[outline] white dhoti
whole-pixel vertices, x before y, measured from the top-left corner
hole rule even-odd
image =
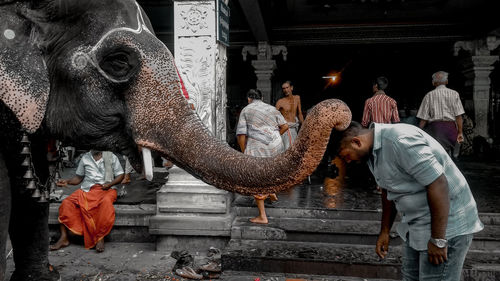
[[[288,122],[288,125],[289,129],[281,136],[282,138],[283,144],[286,150],[291,146],[297,137],[298,133],[299,126],[299,122]]]

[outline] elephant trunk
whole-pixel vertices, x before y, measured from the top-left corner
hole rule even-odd
[[[315,170],[325,151],[332,129],[344,130],[351,122],[351,113],[346,104],[339,100],[327,100],[320,103],[309,113],[295,142],[288,150],[275,157],[261,158],[250,156],[237,151],[212,136],[193,110],[189,108],[187,102],[181,93],[179,80],[174,65],[167,76],[157,77],[158,73],[154,72],[159,67],[147,67],[141,72],[137,88],[145,89],[130,95],[128,101],[131,110],[132,126],[137,144],[159,152],[185,170],[209,184],[222,189],[247,195],[272,193],[287,189],[300,183]]]

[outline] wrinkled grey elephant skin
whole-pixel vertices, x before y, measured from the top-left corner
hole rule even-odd
[[[4,250],[8,229],[14,249],[15,270],[10,280],[58,280],[59,274],[48,263],[48,205],[35,202],[24,187],[20,139],[24,131],[29,133],[35,171],[43,184],[48,176],[46,155],[48,139],[57,139],[80,148],[108,150],[127,155],[136,168],[141,169],[138,145],[157,151],[197,177],[216,187],[245,194],[267,193],[287,189],[299,183],[313,171],[322,157],[332,129],[345,129],[351,121],[350,109],[340,100],[328,100],[321,103],[309,114],[295,144],[289,150],[274,158],[258,159],[238,152],[212,137],[182,95],[181,84],[171,53],[155,35],[147,17],[137,3],[131,0],[52,0],[22,1],[0,0],[0,253]],[[0,256],[0,281],[5,276],[5,258]]]

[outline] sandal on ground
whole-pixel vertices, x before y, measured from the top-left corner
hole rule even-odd
[[[219,279],[221,274],[219,273],[204,271],[203,270],[202,274],[205,279]]]
[[[203,277],[201,274],[197,274],[191,267],[186,266],[180,269],[176,269],[175,272],[178,276],[180,276],[184,278],[200,280],[204,278]]]
[[[213,261],[211,261],[206,264],[199,267],[201,268],[199,269],[210,272],[219,273],[221,272],[221,264],[217,262]]]

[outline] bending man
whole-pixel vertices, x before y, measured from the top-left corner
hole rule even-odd
[[[382,259],[388,254],[389,233],[398,210],[401,215],[401,222],[397,228],[398,235],[405,241],[403,248],[403,280],[438,280],[453,281],[460,280],[462,267],[474,234],[484,228],[479,219],[476,204],[466,180],[442,146],[433,138],[415,126],[404,124],[382,124],[374,123],[368,128],[363,128],[358,122],[352,122],[351,126],[341,134],[339,156],[348,162],[353,161],[366,161],[378,184],[382,189],[382,213],[381,230],[376,245],[376,252]]]

